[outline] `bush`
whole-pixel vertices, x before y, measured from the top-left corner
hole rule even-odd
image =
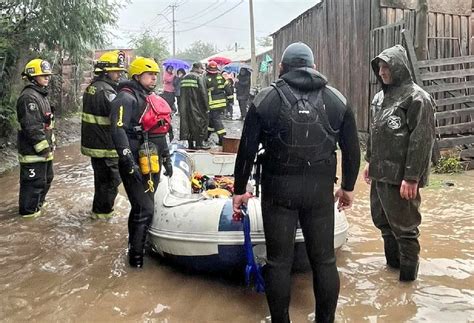
[[[449,174],[460,173],[464,171],[464,167],[459,157],[459,152],[450,152],[450,153],[442,156],[438,161],[434,169],[434,172],[440,174]]]

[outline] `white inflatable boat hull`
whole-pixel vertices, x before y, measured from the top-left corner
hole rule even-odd
[[[149,230],[149,240],[154,250],[163,256],[170,257],[185,266],[193,269],[207,271],[215,271],[224,270],[245,264],[243,225],[240,221],[233,221],[232,198],[216,198],[210,199],[201,194],[190,194],[191,190],[190,178],[195,170],[203,174],[214,175],[228,175],[233,173],[236,155],[223,153],[215,154],[203,151],[191,152],[179,150],[172,155],[173,165],[173,177],[169,179],[163,176],[155,195],[155,214]],[[252,242],[256,256],[260,258],[265,258],[265,242],[261,212],[260,202],[258,198],[252,198],[248,204]],[[348,229],[348,225],[345,215],[335,210],[335,229],[334,245],[337,249],[345,242]],[[304,249],[304,239],[300,228],[296,230],[296,249]],[[301,251],[294,254],[298,255],[306,253]],[[307,258],[301,261],[307,264]]]

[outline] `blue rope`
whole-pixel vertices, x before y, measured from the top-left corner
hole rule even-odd
[[[254,256],[250,233],[250,221],[248,211],[246,205],[241,207],[243,225],[244,235],[244,245],[246,256],[247,264],[245,270],[245,281],[247,286],[250,286],[252,275],[255,286],[257,292],[264,292],[265,290],[263,277],[262,272],[262,266],[256,263]]]

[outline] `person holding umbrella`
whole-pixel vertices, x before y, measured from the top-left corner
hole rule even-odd
[[[176,113],[177,111],[175,104],[175,94],[174,79],[175,77],[174,72],[174,68],[171,64],[166,67],[165,73],[163,73],[163,93],[159,96],[163,97],[168,104],[172,110],[173,113]]]

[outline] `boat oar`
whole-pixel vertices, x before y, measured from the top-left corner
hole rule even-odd
[[[243,226],[244,236],[244,245],[246,256],[247,263],[245,270],[245,277],[246,285],[250,287],[251,278],[253,277],[254,284],[257,292],[264,292],[264,282],[262,272],[262,266],[256,263],[254,256],[250,233],[250,220],[247,208],[246,206],[242,205],[241,209],[242,215]]]

